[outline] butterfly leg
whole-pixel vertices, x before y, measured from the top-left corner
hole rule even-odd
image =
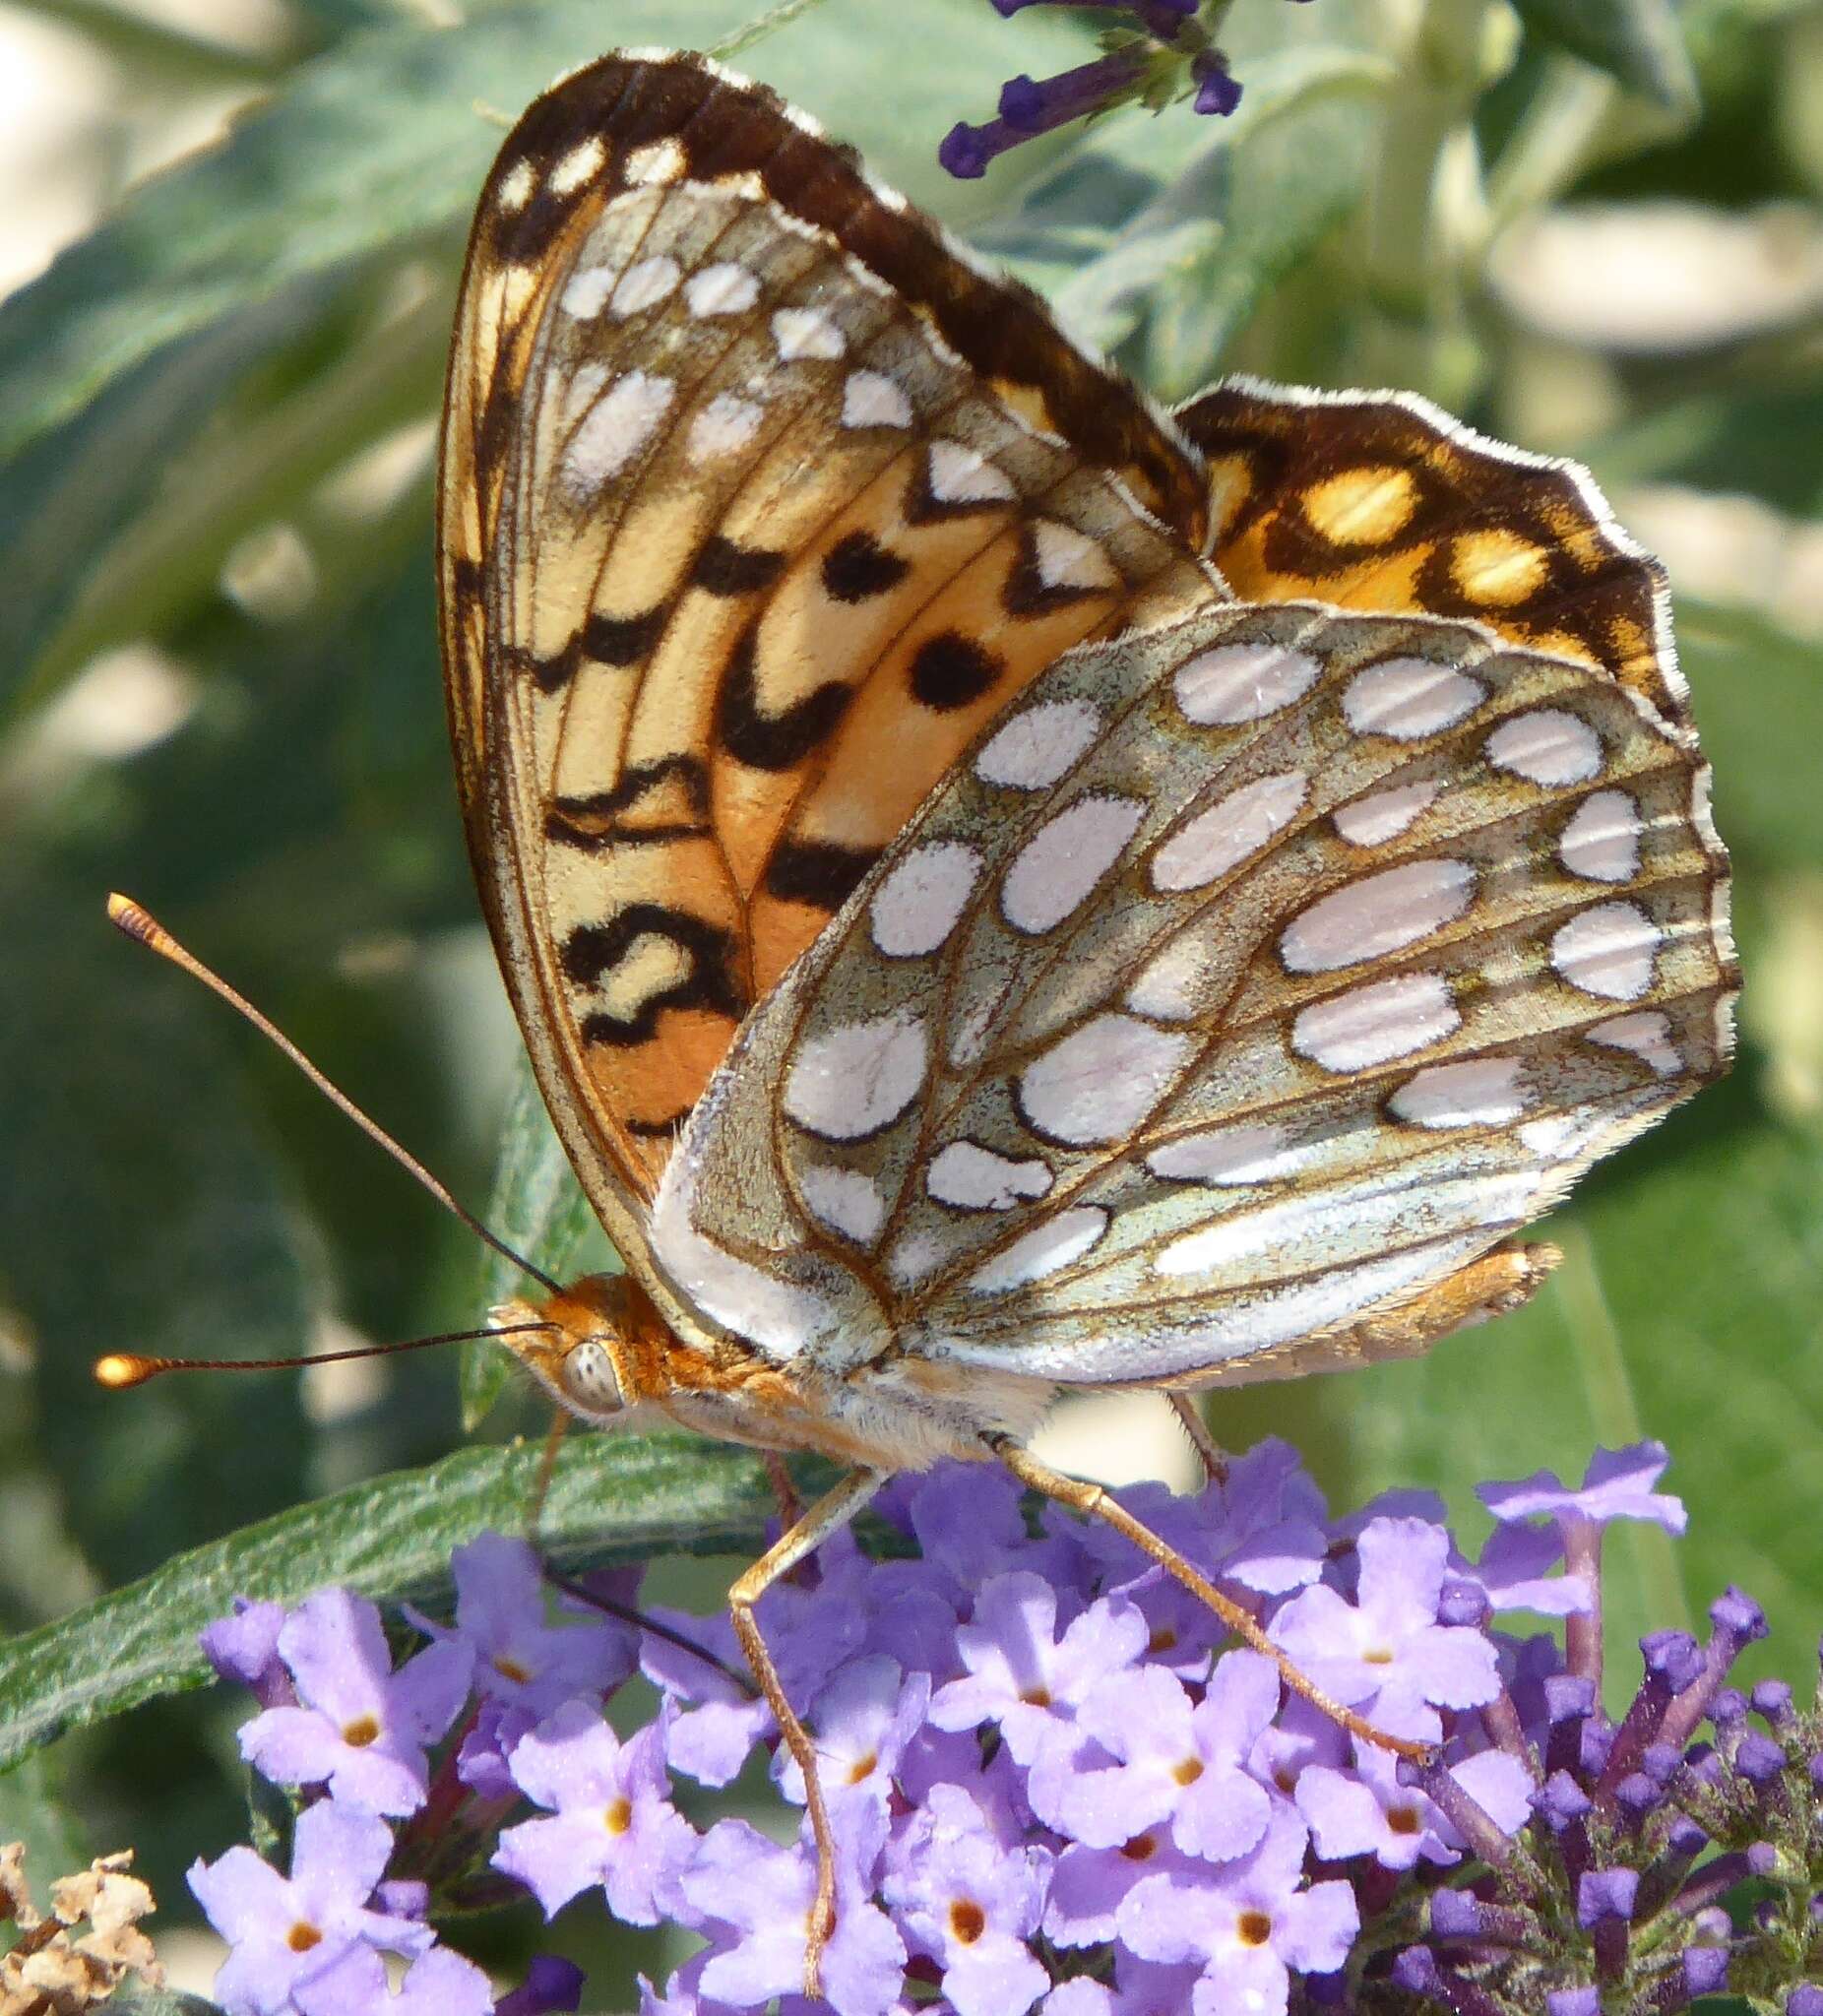
[[[763,1453],[765,1467],[779,1506],[782,1534],[788,1532],[796,1525],[803,1512],[786,1460],[778,1451],[768,1450]]]
[[[1189,1561],[1124,1509],[1100,1486],[1051,1470],[1009,1436],[989,1437],[991,1450],[1023,1483],[1081,1513],[1104,1520],[1219,1615],[1230,1631],[1275,1664],[1289,1686],[1351,1733],[1413,1760],[1426,1761],[1433,1755],[1429,1745],[1386,1733],[1318,1688],[1267,1635],[1256,1619],[1198,1571]]]
[[[1228,1468],[1226,1456],[1211,1435],[1199,1402],[1191,1395],[1171,1390],[1166,1396],[1179,1423],[1202,1461],[1208,1481],[1219,1484],[1226,1481]]]
[[[526,1515],[527,1539],[535,1546],[543,1510],[550,1488],[560,1448],[572,1418],[566,1410],[557,1407],[546,1434]]]
[[[805,1995],[820,1995],[820,1956],[835,1923],[835,1856],[833,1836],[812,1739],[790,1705],[756,1619],[755,1606],[766,1590],[847,1523],[886,1483],[888,1472],[855,1471],[815,1502],[774,1546],[737,1579],[729,1591],[729,1606],[734,1631],[789,1751],[803,1772],[807,1806],[818,1857],[816,1892],[809,1922],[805,1963]]]

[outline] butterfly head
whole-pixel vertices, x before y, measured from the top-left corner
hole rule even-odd
[[[545,1389],[566,1411],[597,1424],[618,1419],[643,1397],[649,1380],[641,1377],[642,1362],[669,1337],[645,1291],[627,1275],[598,1275],[585,1277],[541,1300],[515,1300],[491,1312],[497,1328],[528,1326],[502,1339]]]

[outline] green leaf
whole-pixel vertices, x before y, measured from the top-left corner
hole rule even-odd
[[[1697,105],[1696,81],[1672,0],[1513,0],[1530,36],[1563,49],[1614,77],[1622,85],[1673,112],[1690,113]]]
[[[503,8],[450,29],[387,28],[356,34],[293,73],[270,103],[240,119],[220,147],[153,180],[127,198],[114,217],[0,308],[0,459],[20,453],[163,346],[293,286],[436,234],[449,261],[503,132],[478,106],[508,119],[563,70],[599,53],[609,26],[596,0],[545,0],[545,4]],[[1010,59],[992,15],[970,0],[926,0],[916,49],[901,58],[875,34],[822,29],[823,9],[743,49],[741,63],[870,149],[874,168],[920,200],[939,199],[957,216],[983,199],[965,194],[935,165],[935,146],[955,114],[956,80]],[[753,16],[752,0],[616,0],[610,32],[622,44],[713,45]],[[1055,24],[1038,31],[1036,49],[1080,49],[1078,38]],[[863,116],[890,99],[890,120]]]
[[[448,1588],[450,1551],[484,1530],[523,1531],[541,1458],[536,1447],[468,1448],[422,1470],[393,1474],[291,1510],[167,1561],[154,1573],[68,1617],[0,1645],[0,1770],[65,1732],[162,1694],[205,1684],[211,1673],[195,1643],[201,1626],[229,1609],[236,1595],[290,1605],[330,1582],[382,1602],[435,1600]],[[724,1552],[757,1540],[773,1502],[764,1471],[752,1454],[678,1434],[638,1438],[577,1434],[561,1449],[536,1529],[540,1551],[560,1569],[644,1560],[661,1551]]]
[[[553,1130],[528,1057],[522,1052],[517,1065],[486,1222],[507,1243],[561,1281],[582,1272],[616,1270],[619,1263],[603,1235]],[[460,1376],[465,1427],[471,1432],[497,1400],[514,1373],[511,1352],[500,1343],[478,1338],[464,1347]],[[527,1290],[526,1277],[502,1256],[485,1250],[476,1306],[483,1310]],[[586,1262],[579,1258],[586,1244],[597,1247]]]
[[[26,1878],[40,1905],[48,1898],[50,1883],[59,1877],[87,1867],[92,1852],[64,1797],[56,1757],[39,1754],[30,1757],[15,1771],[0,1778],[0,1842],[24,1842]]]
[[[1358,193],[1362,150],[1323,163],[1326,186],[1341,192],[1314,217],[1276,182],[1261,215],[1242,214],[1236,238],[1234,190],[1255,181],[1269,165],[1258,153],[1281,119],[1320,115],[1327,100],[1359,96],[1382,89],[1394,73],[1380,59],[1328,48],[1292,48],[1262,55],[1249,64],[1241,106],[1231,120],[1199,119],[1182,104],[1153,116],[1125,110],[1092,124],[1066,165],[1028,191],[1018,209],[975,233],[978,242],[1048,298],[1062,323],[1087,346],[1111,350],[1146,321],[1175,318],[1184,299],[1197,317],[1213,292],[1227,323],[1245,318],[1266,286]],[[1199,326],[1189,340],[1205,357],[1226,333]],[[1288,149],[1310,179],[1309,136]]]
[[[1187,175],[1178,200],[1185,208],[1203,206],[1221,220],[1222,235],[1207,257],[1163,282],[1153,296],[1142,339],[1145,380],[1167,402],[1188,397],[1216,376],[1229,347],[1276,284],[1310,253],[1361,201],[1376,123],[1376,91],[1387,81],[1384,67],[1358,59],[1332,60],[1300,82],[1291,79],[1283,93],[1262,93],[1256,111],[1228,146]]]

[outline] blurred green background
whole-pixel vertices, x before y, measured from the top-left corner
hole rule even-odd
[[[293,1377],[179,1382],[106,1402],[86,1383],[89,1358],[107,1348],[250,1357],[473,1322],[489,1292],[472,1244],[217,1004],[105,926],[103,892],[128,888],[242,986],[465,1198],[484,1199],[521,1066],[461,850],[443,724],[432,604],[430,457],[457,266],[472,200],[508,118],[558,71],[614,43],[717,44],[752,18],[753,0],[51,0],[2,9],[0,437],[0,1630],[29,1631],[236,1527],[336,1488],[445,1455],[464,1434],[452,1354]],[[1222,32],[1246,94],[1232,122],[1128,111],[1017,151],[979,184],[950,182],[933,157],[953,121],[987,119],[1003,77],[1058,71],[1095,53],[1090,14],[1037,7],[1003,23],[985,0],[830,0],[786,8],[736,56],[859,145],[879,171],[1046,292],[1073,330],[1173,401],[1228,368],[1305,382],[1414,386],[1515,442],[1583,459],[1673,572],[1683,651],[1736,865],[1746,1039],[1735,1075],[1596,1175],[1552,1228],[1570,1258],[1536,1306],[1412,1366],[1221,1400],[1225,1441],[1281,1430],[1304,1445],[1339,1507],[1391,1484],[1435,1486],[1476,1536],[1475,1480],[1582,1467],[1592,1445],[1662,1435],[1692,1517],[1687,1542],[1616,1546],[1611,1656],[1648,1623],[1687,1621],[1730,1579],[1769,1606],[1779,1634],[1761,1662],[1806,1684],[1823,1601],[1823,6],[1811,0],[1235,0]],[[79,1732],[0,1780],[0,1838],[26,1831],[40,1878],[129,1841],[167,1906],[159,1930],[190,1920],[180,1869],[245,1833],[228,1702],[191,1695]],[[519,1228],[567,1211],[553,1148],[527,1128],[496,1211]],[[1174,1461],[1168,1438],[1127,1415],[1115,1466]],[[515,1392],[480,1429],[497,1439],[539,1422]],[[710,1601],[720,1569],[708,1562],[673,1578]]]

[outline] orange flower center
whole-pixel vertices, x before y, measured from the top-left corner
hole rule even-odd
[[[1205,1765],[1199,1757],[1191,1756],[1182,1759],[1173,1767],[1172,1778],[1181,1787],[1187,1787],[1195,1783],[1204,1775]]]
[[[848,1783],[851,1786],[860,1784],[873,1774],[878,1765],[877,1752],[871,1750],[851,1764],[848,1776]]]
[[[323,1935],[317,1927],[301,1920],[293,1924],[287,1936],[287,1943],[291,1951],[299,1953],[307,1952],[321,1942]]]
[[[374,1742],[380,1734],[380,1727],[375,1717],[369,1713],[352,1719],[344,1726],[341,1732],[344,1740],[353,1747],[365,1747]]]
[[[629,1800],[623,1796],[614,1800],[604,1811],[604,1826],[611,1835],[621,1835],[626,1833],[630,1827],[632,1819],[632,1808]]]
[[[1119,1851],[1125,1858],[1139,1862],[1149,1860],[1157,1851],[1157,1839],[1149,1834],[1142,1834],[1128,1840]]]
[[[979,1939],[985,1928],[985,1917],[979,1906],[970,1899],[959,1899],[952,1902],[949,1913],[950,1925],[953,1936],[962,1944],[971,1945]]]
[[[1274,1923],[1268,1914],[1256,1910],[1242,1912],[1237,1922],[1237,1933],[1242,1945],[1256,1948],[1265,1945],[1269,1942]]]
[[[1420,1830],[1420,1821],[1416,1810],[1410,1806],[1388,1808],[1386,1817],[1389,1830],[1396,1835],[1416,1835]]]
[[[1048,1708],[1053,1701],[1049,1689],[1041,1685],[1035,1685],[1021,1692],[1020,1699],[1023,1703],[1042,1708]]]
[[[493,1658],[492,1663],[495,1670],[510,1681],[525,1685],[533,1676],[531,1671],[518,1661],[507,1655],[498,1655]]]

